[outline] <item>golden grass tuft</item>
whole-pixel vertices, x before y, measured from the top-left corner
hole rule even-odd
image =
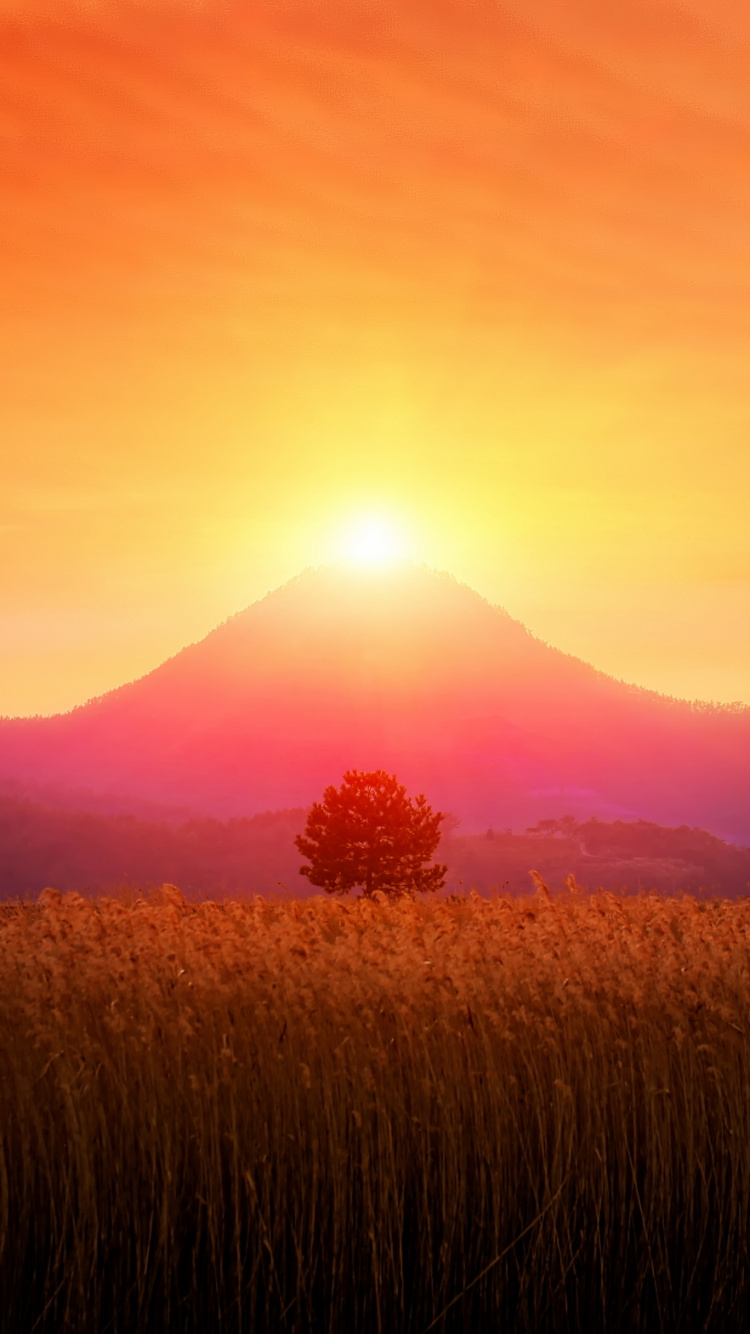
[[[116,1334],[308,1331],[318,1334],[424,1334],[428,1331],[739,1331],[747,1327],[750,1205],[750,1021],[748,982],[750,903],[600,894],[417,902],[307,900],[282,904],[187,904],[167,886],[150,900],[94,901],[46,890],[39,904],[0,909],[0,1106],[0,1325],[3,1330]]]

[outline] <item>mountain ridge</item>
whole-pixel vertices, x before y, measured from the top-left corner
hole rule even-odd
[[[467,592],[474,598],[521,630],[530,640],[562,658],[583,666],[597,677],[613,683],[640,697],[686,708],[693,712],[721,715],[750,715],[750,705],[740,701],[718,701],[672,695],[614,675],[538,636],[500,604],[492,602],[470,586],[446,571],[420,564],[413,567]],[[0,714],[0,723],[68,717],[120,694],[133,686],[146,681],[191,650],[200,646],[259,606],[283,591],[295,587],[309,575],[331,568],[329,564],[308,567],[246,606],[231,614],[199,638],[184,645],[143,674],[75,704],[68,709],[49,714],[17,715]],[[336,562],[343,567],[347,562]]]
[[[737,841],[750,835],[750,709],[675,699],[617,679],[535,637],[507,612],[450,576],[406,564],[373,573],[340,564],[307,570],[234,615],[142,676],[69,711],[46,718],[0,720],[0,780],[35,781],[129,793],[135,798],[188,806],[221,818],[307,804],[347,768],[387,768],[474,827],[519,824],[558,814],[695,823]]]

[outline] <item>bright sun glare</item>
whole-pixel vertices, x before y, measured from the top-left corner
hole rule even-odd
[[[344,554],[348,557],[363,563],[372,564],[382,563],[399,558],[402,554],[403,543],[388,521],[375,517],[361,520],[351,527],[347,535],[344,546]]]

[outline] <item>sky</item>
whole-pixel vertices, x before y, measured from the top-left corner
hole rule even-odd
[[[572,0],[564,5],[543,0],[154,0],[144,3],[0,0],[0,139],[3,161],[0,240],[0,714],[55,713],[138,676],[304,568],[338,558],[361,522],[389,524],[409,558],[452,573],[551,643],[620,678],[683,697],[750,702],[750,14],[733,0]]]

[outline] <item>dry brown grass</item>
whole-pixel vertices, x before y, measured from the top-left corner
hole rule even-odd
[[[610,896],[377,903],[325,901],[188,906],[168,887],[159,899],[92,902],[47,891],[40,905],[6,908],[0,915],[0,1106],[0,1326],[9,1332],[294,1331],[419,1334],[423,1331],[739,1331],[747,1327],[750,1202],[749,903]]]

